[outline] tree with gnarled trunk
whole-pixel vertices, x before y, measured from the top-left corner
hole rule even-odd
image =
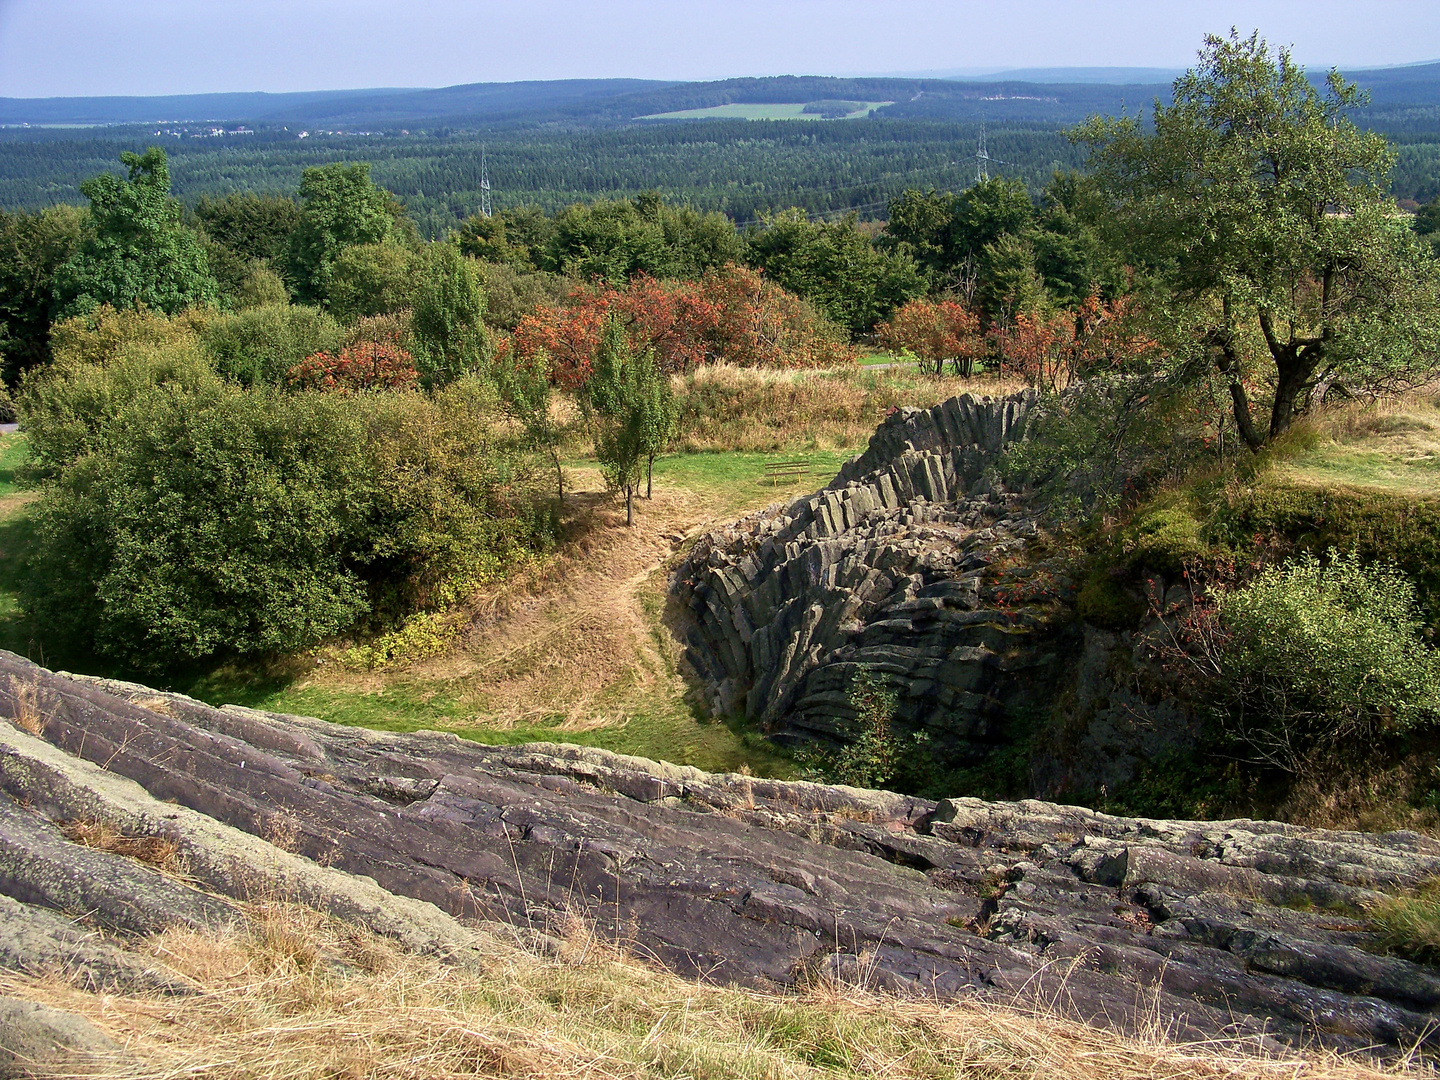
[[[1197,67],[1176,81],[1171,105],[1155,104],[1152,133],[1136,117],[1092,119],[1073,134],[1092,150],[1090,179],[1110,204],[1112,227],[1135,261],[1184,304],[1177,320],[1228,382],[1239,433],[1254,451],[1284,432],[1323,389],[1385,388],[1434,374],[1440,331],[1440,278],[1436,264],[1400,216],[1386,190],[1394,156],[1383,136],[1356,128],[1348,113],[1366,102],[1360,90],[1332,70],[1320,91],[1283,48],[1273,54],[1257,33],[1242,39],[1234,30],[1228,38],[1208,36]],[[1268,431],[1255,420],[1246,382],[1262,372],[1271,400]]]

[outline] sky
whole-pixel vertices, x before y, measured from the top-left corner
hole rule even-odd
[[[1180,0],[702,0],[6,0],[0,0],[0,97],[130,95],[442,86],[473,82],[616,77],[689,80],[780,74],[845,75],[1066,66],[1188,67],[1206,32],[1259,29],[1272,44],[1286,44],[1306,66],[1350,68],[1440,60],[1440,3],[1435,0]]]

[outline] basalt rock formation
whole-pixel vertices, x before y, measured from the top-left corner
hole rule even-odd
[[[888,793],[704,772],[582,748],[547,745],[490,748],[439,733],[391,734],[201,702],[128,684],[51,673],[7,652],[0,656],[0,967],[59,971],[96,990],[138,984],[174,994],[132,956],[127,944],[166,925],[220,925],[256,894],[285,895],[464,964],[469,922],[531,929],[539,942],[580,917],[633,944],[636,953],[695,977],[778,989],[826,974],[903,994],[1043,1003],[1096,1023],[1129,1029],[1158,1022],[1179,1036],[1405,1051],[1435,1047],[1440,971],[1376,952],[1362,915],[1367,905],[1440,874],[1440,842],[1412,833],[1344,834],[1255,821],[1196,822],[1126,819],[1043,802],[930,801]],[[31,1042],[64,1025],[42,1016]]]
[[[1131,672],[1147,663],[1147,637],[1107,633],[1075,619],[1076,568],[1065,555],[1049,552],[1036,508],[1023,493],[1006,491],[994,468],[1001,450],[1023,437],[1039,403],[1030,391],[999,399],[960,396],[930,409],[897,409],[877,430],[865,452],[848,463],[827,489],[751,515],[698,540],[671,579],[671,623],[685,643],[684,656],[712,713],[753,720],[778,741],[795,745],[844,743],[852,737],[851,685],[862,667],[888,686],[899,699],[894,725],[903,734],[923,733],[929,755],[949,768],[974,766],[1011,740],[1016,723],[1050,712],[1062,694],[1086,720],[1064,758],[1042,753],[1034,764],[1036,794],[1056,795],[1130,780],[1139,762],[1183,745],[1197,735],[1193,719],[1171,702],[1139,699],[1131,682],[1113,677],[1117,667]],[[1151,580],[1157,610],[1165,606],[1165,583]]]

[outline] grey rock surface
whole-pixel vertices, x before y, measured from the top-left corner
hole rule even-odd
[[[38,1003],[0,997],[0,1080],[50,1076],[58,1066],[74,1064],[78,1058],[118,1054],[122,1049],[84,1018]]]
[[[1343,834],[1257,821],[1191,822],[1118,818],[1046,802],[928,801],[889,793],[705,772],[572,746],[487,747],[437,733],[386,734],[236,708],[217,709],[178,695],[49,672],[11,654],[0,654],[0,717],[41,716],[40,735],[0,722],[0,794],[43,830],[84,810],[135,836],[170,836],[189,860],[191,881],[216,907],[187,909],[168,892],[141,893],[131,926],[222,915],[227,901],[269,886],[434,951],[462,950],[467,920],[556,933],[576,915],[688,976],[766,987],[786,987],[828,972],[907,995],[1048,1003],[1095,1023],[1134,1029],[1158,1020],[1177,1035],[1403,1051],[1435,1046],[1440,977],[1435,970],[1378,953],[1363,924],[1364,905],[1440,874],[1440,842],[1413,833]],[[60,893],[39,894],[24,892],[7,911],[53,929]],[[59,845],[30,849],[59,872],[89,854]],[[9,948],[0,963],[24,965]]]

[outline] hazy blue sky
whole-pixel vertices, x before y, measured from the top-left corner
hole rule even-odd
[[[0,0],[0,96],[136,94],[448,85],[464,82],[623,76],[689,80],[781,73],[850,74],[1035,66],[1188,66],[1204,32],[1259,28],[1273,43],[1293,44],[1297,58],[1310,65],[1364,66],[1440,59],[1440,0],[1251,0],[1244,2],[1145,0],[1029,0],[703,0],[200,0]]]

